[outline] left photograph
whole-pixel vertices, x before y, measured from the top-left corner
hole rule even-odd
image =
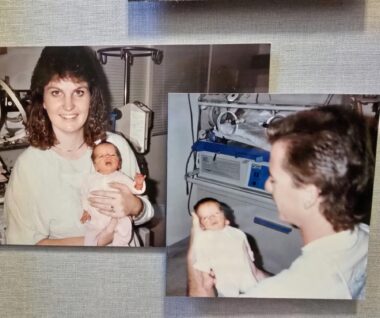
[[[165,246],[167,135],[168,92],[198,92],[245,91],[268,92],[270,44],[242,44],[238,45],[200,45],[81,47],[0,47],[0,157],[1,161],[0,192],[0,245],[151,247]]]

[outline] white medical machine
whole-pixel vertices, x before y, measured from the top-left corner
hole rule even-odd
[[[152,126],[152,120],[153,112],[149,107],[138,101],[134,101],[136,102],[126,104],[118,109],[120,113],[120,118],[116,119],[115,124],[115,130],[124,134],[127,139],[131,142],[135,149],[139,153],[144,153],[148,150],[149,144],[149,139],[150,129]]]
[[[192,147],[192,154],[195,159],[193,168],[187,167],[186,179],[191,190],[189,197],[189,210],[199,200],[206,197],[212,197],[228,205],[234,212],[234,220],[241,230],[246,233],[251,243],[259,248],[255,253],[256,260],[266,270],[274,274],[289,266],[294,259],[300,254],[302,245],[299,230],[279,220],[275,204],[270,194],[265,191],[264,185],[269,173],[268,167],[270,146],[267,141],[265,127],[271,122],[295,112],[325,104],[327,100],[331,103],[339,104],[343,102],[340,96],[324,95],[280,95],[258,94],[202,94],[198,100],[198,111],[197,138]]]
[[[3,206],[6,184],[8,181],[10,163],[15,161],[15,152],[18,154],[20,150],[27,146],[27,141],[25,125],[27,120],[26,113],[22,104],[23,103],[27,102],[29,90],[21,90],[13,91],[9,85],[7,80],[0,80],[0,153],[1,157],[0,158],[0,245],[5,243],[5,222],[3,212]]]
[[[139,101],[130,102],[130,81],[131,69],[135,58],[146,57],[150,57],[155,64],[161,64],[163,57],[163,52],[155,48],[145,47],[124,46],[122,47],[112,47],[99,49],[97,52],[101,64],[106,65],[108,57],[116,57],[121,59],[124,63],[124,86],[123,105],[115,108],[111,114],[111,120],[113,124],[113,129],[118,132],[122,133],[132,144],[136,152],[141,153],[147,153],[149,145],[150,129],[152,128],[153,118],[153,111],[146,105]]]

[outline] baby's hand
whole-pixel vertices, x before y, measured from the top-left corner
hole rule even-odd
[[[136,173],[135,177],[134,178],[135,186],[136,190],[142,190],[143,188],[144,183],[146,176],[140,173]]]
[[[91,216],[85,209],[81,217],[80,221],[82,224],[86,223],[86,222],[91,220]]]

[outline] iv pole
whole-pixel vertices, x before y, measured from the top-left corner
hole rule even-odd
[[[118,57],[124,61],[124,105],[130,102],[130,77],[131,67],[136,57],[151,57],[152,61],[156,64],[161,64],[163,57],[163,52],[157,49],[145,47],[133,47],[125,46],[123,47],[113,47],[100,49],[97,51],[99,60],[100,60],[101,64],[106,65],[108,56],[114,57]]]

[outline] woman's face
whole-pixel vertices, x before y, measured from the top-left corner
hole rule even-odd
[[[304,203],[307,198],[307,193],[305,187],[296,187],[289,172],[283,168],[283,162],[287,151],[285,142],[281,141],[277,141],[272,146],[270,160],[270,175],[265,184],[265,188],[272,196],[276,204],[278,211],[280,220],[297,226],[301,227],[306,216],[305,215]]]
[[[79,134],[83,134],[83,127],[88,117],[90,105],[90,92],[87,82],[76,80],[72,78],[54,78],[44,87],[43,105],[46,110],[57,138],[63,135]]]

